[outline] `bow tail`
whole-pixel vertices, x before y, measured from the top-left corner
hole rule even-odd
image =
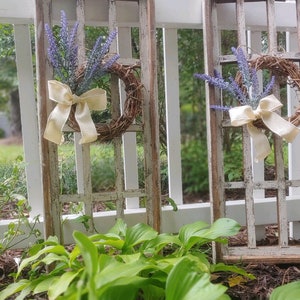
[[[257,162],[264,159],[264,158],[268,156],[271,151],[270,145],[268,139],[261,129],[256,128],[252,123],[248,123],[247,126],[248,131],[253,141],[254,148],[256,153],[255,158],[255,162]]]
[[[79,142],[80,144],[93,142],[93,141],[97,140],[97,136],[98,136],[96,128],[92,119],[90,113],[89,107],[87,103],[77,103],[76,108],[75,114],[75,118],[80,128],[81,134],[82,136]]]
[[[295,126],[289,122],[283,119],[281,116],[274,112],[267,112],[262,115],[262,119],[264,123],[270,130],[286,140],[288,142],[292,142],[295,138],[299,132],[299,129]]]
[[[67,105],[61,104],[57,104],[56,106],[50,114],[48,118],[47,123],[44,134],[44,138],[59,145],[63,143],[64,139],[62,131],[65,124],[69,116],[71,107]]]

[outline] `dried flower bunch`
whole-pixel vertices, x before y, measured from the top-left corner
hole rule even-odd
[[[116,31],[111,32],[104,43],[101,36],[97,39],[92,50],[87,55],[87,60],[83,66],[79,65],[78,56],[78,46],[77,41],[78,23],[77,21],[69,32],[69,30],[67,18],[65,12],[61,10],[61,27],[58,36],[56,36],[48,24],[45,24],[45,29],[49,44],[48,53],[48,57],[54,71],[54,79],[63,83],[69,86],[73,94],[78,96],[89,90],[93,84],[97,83],[100,77],[104,75],[107,71],[116,61],[120,56],[117,54],[112,55],[109,59],[105,60],[104,59],[109,50],[110,45],[117,35]]]
[[[231,76],[229,77],[229,81],[225,81],[221,74],[215,70],[214,73],[214,77],[206,74],[194,74],[195,78],[201,79],[206,81],[210,84],[215,86],[220,89],[224,90],[230,93],[234,98],[238,100],[241,105],[250,105],[254,109],[256,109],[258,105],[260,100],[270,94],[272,90],[275,80],[275,76],[272,76],[270,80],[261,93],[260,87],[256,69],[250,66],[242,49],[243,48],[236,48],[232,47],[232,53],[236,56],[238,68],[242,78],[242,86],[239,85],[235,79]],[[217,106],[212,108],[224,110],[229,110],[230,107]]]
[[[297,127],[292,124],[281,117],[277,112],[282,107],[282,103],[271,93],[275,80],[274,75],[261,93],[256,69],[248,62],[242,48],[232,48],[232,52],[236,57],[239,71],[238,72],[239,81],[236,81],[233,77],[229,77],[229,81],[225,81],[219,73],[215,71],[214,77],[206,74],[195,74],[195,77],[207,81],[208,83],[228,92],[238,101],[240,105],[235,107],[212,106],[213,109],[222,110],[228,110],[231,123],[232,126],[241,126],[246,125],[248,132],[252,138],[255,151],[255,161],[263,160],[272,151],[267,137],[264,130],[267,128],[288,142],[292,142],[300,131]]]
[[[49,99],[57,103],[56,107],[52,111],[49,115],[44,133],[44,137],[50,141],[60,145],[63,141],[63,128],[66,123],[76,132],[81,132],[81,138],[79,143],[89,143],[95,141],[108,141],[123,134],[141,112],[143,96],[142,90],[143,86],[139,78],[138,65],[128,66],[117,63],[118,54],[108,54],[110,46],[117,35],[116,31],[111,32],[105,42],[100,36],[97,40],[92,50],[87,52],[87,58],[85,62],[79,62],[77,37],[78,29],[77,21],[69,31],[66,15],[63,10],[61,13],[61,26],[57,32],[56,28],[52,30],[48,24],[45,25],[45,31],[49,42],[48,55],[50,63],[53,67],[54,75],[54,80],[48,80],[48,89]],[[91,116],[91,111],[100,111],[106,109],[107,102],[106,91],[98,87],[100,77],[106,73],[106,72],[119,78],[125,85],[126,98],[124,102],[123,114],[114,119],[109,122],[99,123],[95,123]]]

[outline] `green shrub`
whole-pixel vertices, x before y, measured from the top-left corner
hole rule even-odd
[[[199,251],[200,247],[210,242],[226,242],[225,236],[235,235],[239,230],[240,226],[233,220],[224,218],[218,220],[210,226],[201,221],[183,226],[177,235],[165,234],[158,234],[154,229],[143,223],[128,227],[122,220],[118,220],[114,227],[106,234],[97,234],[89,236],[77,231],[72,234],[76,245],[70,252],[53,237],[41,244],[35,245],[29,250],[29,256],[22,261],[16,275],[16,282],[6,287],[0,294],[0,299],[5,299],[19,292],[18,300],[26,297],[42,293],[46,293],[50,300],[59,299],[65,299],[140,300],[146,299],[157,300],[231,299],[225,294],[227,288],[220,284],[212,284],[211,273],[223,271],[237,273],[250,278],[254,278],[239,267],[222,264],[211,264],[206,253]],[[44,265],[49,266],[49,272],[44,272]],[[163,251],[168,246],[168,253]]]
[[[0,128],[0,138],[4,138],[5,137],[5,133],[4,129]]]
[[[183,188],[185,193],[192,193],[207,192],[209,187],[208,174],[207,149],[206,144],[200,141],[196,140],[192,140],[183,145],[181,150],[182,160],[182,174]]]
[[[26,198],[27,196],[26,180],[25,171],[25,164],[23,160],[23,157],[19,155],[15,159],[14,161],[9,162],[0,164],[0,198],[5,198],[6,201],[10,201],[16,198],[20,195]]]

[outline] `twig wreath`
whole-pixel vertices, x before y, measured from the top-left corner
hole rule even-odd
[[[230,77],[228,82],[216,71],[213,77],[206,74],[195,74],[195,77],[204,80],[217,87],[230,93],[234,98],[238,100],[239,105],[235,107],[217,106],[212,106],[211,109],[224,110],[229,112],[230,120],[232,126],[239,126],[246,125],[249,133],[253,140],[254,147],[256,151],[255,161],[262,160],[270,154],[271,150],[267,136],[265,134],[266,128],[284,139],[288,142],[292,142],[300,131],[297,127],[300,123],[299,118],[300,111],[296,111],[296,115],[286,120],[280,116],[277,112],[283,105],[271,92],[275,81],[275,76],[284,76],[289,78],[289,83],[294,87],[299,87],[299,78],[300,74],[299,70],[295,64],[291,62],[281,58],[268,55],[264,55],[248,63],[245,54],[241,48],[231,48],[236,57],[239,70],[235,78]],[[271,71],[272,75],[271,79],[261,93],[257,72],[260,69],[267,69]]]
[[[49,115],[44,135],[45,138],[57,144],[61,144],[64,140],[63,133],[63,128],[66,123],[75,131],[81,132],[81,138],[79,143],[89,143],[97,140],[102,141],[108,141],[115,137],[121,136],[128,128],[141,111],[142,99],[142,85],[136,73],[137,65],[125,66],[117,63],[118,54],[108,55],[110,45],[117,35],[116,31],[111,32],[105,42],[102,41],[102,37],[98,38],[93,48],[88,55],[85,64],[79,64],[78,57],[78,48],[77,39],[78,23],[76,22],[69,33],[68,24],[65,12],[61,11],[61,27],[57,38],[48,24],[44,25],[49,44],[48,53],[48,57],[54,73],[54,80],[48,80],[49,99],[58,103]],[[122,80],[125,86],[126,98],[124,105],[123,113],[118,119],[109,121],[111,123],[94,123],[91,116],[91,111],[98,111],[106,109],[107,104],[106,91],[97,87],[98,80],[106,73],[115,74],[118,78]]]

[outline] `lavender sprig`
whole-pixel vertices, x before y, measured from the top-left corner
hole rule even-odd
[[[89,56],[85,70],[84,76],[82,81],[78,87],[78,92],[83,93],[91,83],[91,82],[99,79],[115,61],[119,58],[118,54],[115,55],[103,64],[102,62],[104,58],[104,56],[108,53],[110,45],[111,45],[117,34],[117,31],[112,31],[109,35],[105,43],[102,46],[102,39],[100,36],[97,40]]]
[[[242,87],[230,76],[228,82],[223,78],[219,72],[214,71],[214,77],[206,74],[195,74],[194,77],[201,79],[218,88],[224,90],[228,92],[243,105],[249,105],[255,110],[260,100],[261,99],[271,93],[274,83],[274,77],[272,77],[270,81],[266,86],[263,92],[260,92],[259,82],[256,70],[250,67],[244,54],[241,48],[235,49],[237,48],[232,47],[232,51],[236,57],[239,70],[242,76]]]
[[[49,42],[48,55],[49,59],[54,71],[54,78],[59,81],[68,85],[74,94],[80,95],[90,89],[93,84],[97,82],[119,57],[120,56],[116,54],[103,63],[105,55],[108,53],[110,46],[117,35],[116,31],[111,32],[103,45],[102,42],[102,38],[98,38],[87,60],[84,73],[79,82],[78,79],[78,69],[80,68],[78,60],[78,46],[77,42],[78,22],[76,22],[69,33],[67,18],[65,12],[61,10],[61,27],[58,36],[55,36],[48,24],[45,25],[46,34]]]
[[[228,111],[232,108],[231,106],[227,106],[215,105],[211,105],[210,108],[215,110]]]

